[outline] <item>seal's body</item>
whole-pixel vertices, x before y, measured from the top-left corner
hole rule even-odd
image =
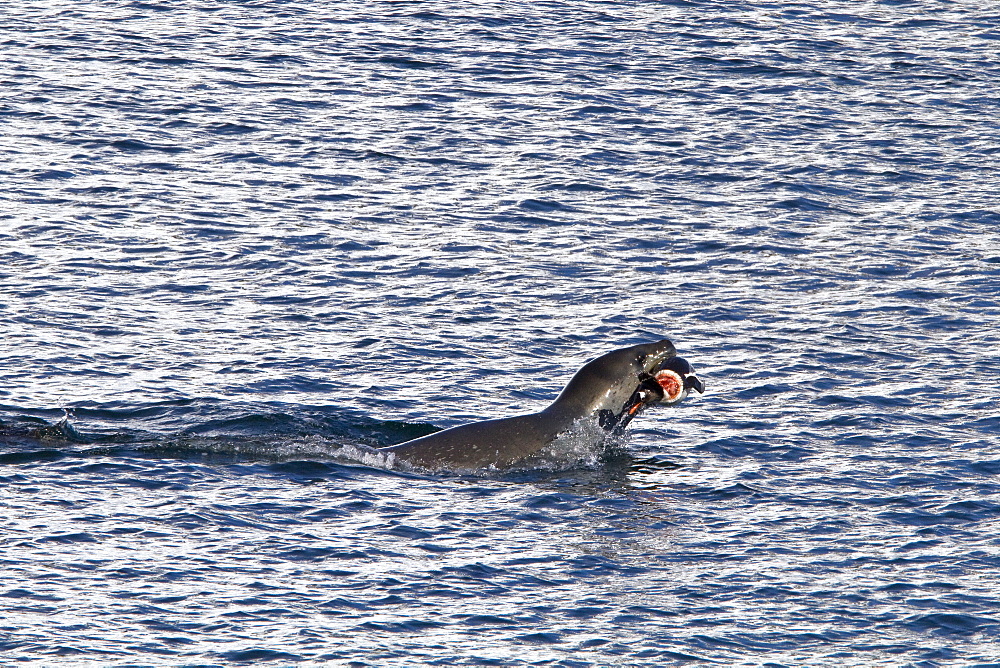
[[[593,417],[607,432],[621,431],[645,406],[657,403],[674,404],[682,400],[692,388],[702,393],[704,387],[688,363],[677,356],[674,345],[667,339],[655,343],[638,345],[614,351],[589,362],[578,371],[550,406],[539,413],[491,420],[458,426],[387,448],[400,460],[424,468],[503,468],[538,452],[581,419]]]

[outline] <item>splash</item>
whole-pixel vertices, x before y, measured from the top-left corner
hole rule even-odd
[[[295,435],[277,433],[250,435],[233,431],[258,414],[227,420],[222,431],[215,420],[203,424],[213,427],[210,434],[197,433],[198,427],[172,434],[115,431],[103,433],[81,430],[73,424],[74,415],[68,412],[55,424],[7,425],[1,435],[23,456],[23,444],[45,443],[48,448],[56,447],[60,456],[85,456],[132,455],[177,458],[193,458],[221,462],[259,461],[264,462],[313,461],[404,472],[424,473],[431,472],[398,459],[395,453],[379,447],[384,424],[353,426],[356,433]],[[477,476],[516,472],[599,468],[610,455],[626,451],[627,435],[610,435],[593,418],[581,418],[538,453],[509,468],[462,469],[451,467],[438,468],[432,472]],[[422,431],[428,431],[427,425],[418,425]],[[273,421],[264,426],[273,426]]]
[[[169,442],[169,446],[179,452],[201,453],[253,460],[282,462],[296,460],[330,461],[341,464],[356,465],[390,470],[396,467],[396,454],[357,442],[336,439],[319,435],[311,435],[297,438],[282,437],[259,438],[207,437],[178,440]]]
[[[593,417],[585,417],[574,422],[572,426],[547,445],[538,453],[517,466],[517,470],[560,470],[574,468],[598,468],[609,454],[624,451],[628,441],[628,433],[614,434],[603,429]]]

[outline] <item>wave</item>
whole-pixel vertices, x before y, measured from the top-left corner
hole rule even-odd
[[[439,431],[438,427],[428,424],[373,419],[353,411],[332,407],[302,407],[275,403],[261,404],[229,403],[212,399],[163,402],[138,406],[82,404],[71,409],[22,409],[0,405],[0,464],[11,465],[56,460],[68,457],[132,457],[207,460],[218,462],[253,462],[276,463],[296,461],[326,462],[388,470],[419,473],[423,470],[409,465],[381,448]],[[627,436],[610,436],[591,420],[581,420],[545,448],[508,472],[547,472],[578,468],[595,469],[626,453]],[[493,476],[492,470],[460,470],[453,473]]]

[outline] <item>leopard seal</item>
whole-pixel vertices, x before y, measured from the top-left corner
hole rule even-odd
[[[666,339],[653,343],[636,345],[607,353],[589,362],[579,369],[551,405],[538,413],[483,421],[454,427],[383,449],[395,456],[396,460],[425,469],[460,469],[505,468],[536,453],[583,419],[592,418],[606,432],[620,433],[640,411],[652,404],[673,405],[683,400],[691,388],[703,394],[704,386],[687,361],[676,356],[675,345]]]

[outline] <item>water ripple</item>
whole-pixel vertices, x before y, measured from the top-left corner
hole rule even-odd
[[[191,2],[17,3],[5,8],[0,283],[5,354],[0,396],[0,479],[5,487],[0,600],[7,631],[0,650],[9,661],[226,663],[709,664],[973,665],[994,660],[998,590],[984,575],[997,567],[992,536],[1000,506],[996,338],[998,302],[996,17],[989,7],[966,3],[575,2],[485,4],[358,2],[205,3]],[[622,450],[535,470],[441,477],[395,470],[373,450],[462,422],[535,410],[552,398],[575,368],[599,352],[669,335],[709,382],[708,395],[643,417]]]

